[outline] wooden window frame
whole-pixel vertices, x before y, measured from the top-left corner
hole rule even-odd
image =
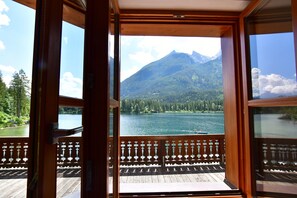
[[[287,31],[292,27],[288,27],[288,23],[285,21],[288,19],[287,10],[278,10],[276,17],[273,13],[265,13],[269,15],[269,18],[263,19],[267,23],[264,28],[257,26],[256,28],[248,30],[246,26],[246,18],[265,3],[265,0],[255,0],[241,13],[240,18],[240,39],[242,59],[242,75],[243,89],[243,93],[244,123],[245,139],[245,143],[247,143],[244,156],[250,159],[250,163],[246,164],[245,168],[243,170],[247,177],[246,178],[247,181],[245,186],[246,190],[246,194],[249,196],[257,196],[256,187],[256,181],[254,173],[254,164],[253,153],[255,152],[252,145],[253,137],[252,115],[253,115],[252,109],[259,107],[276,107],[293,106],[297,106],[297,96],[277,98],[259,99],[253,99],[252,96],[251,75],[250,70],[250,58],[249,43],[247,37],[247,33],[251,31],[257,34],[266,33],[274,33],[279,32],[276,28],[280,28],[280,32],[281,31]],[[297,2],[293,0],[291,1],[292,21],[294,40],[295,52],[296,70],[297,72]],[[264,191],[263,195],[272,195],[270,193],[266,194]]]
[[[139,27],[144,26],[141,30],[145,30],[146,34],[155,35],[162,35],[189,36],[193,35],[212,36],[221,36],[223,39],[224,47],[232,50],[231,56],[225,55],[223,62],[234,64],[232,68],[227,68],[232,72],[231,79],[233,83],[227,87],[227,93],[231,93],[230,102],[234,106],[227,110],[235,114],[237,119],[236,124],[231,124],[230,130],[237,129],[235,135],[228,136],[226,141],[236,145],[236,149],[232,150],[227,158],[235,164],[233,169],[227,169],[228,174],[227,178],[246,195],[250,198],[254,193],[253,178],[252,174],[251,143],[249,112],[249,107],[257,105],[262,105],[249,100],[248,85],[249,80],[247,76],[244,19],[256,6],[260,4],[261,0],[255,0],[241,13],[211,12],[175,12],[179,15],[184,15],[186,19],[178,19],[173,16],[176,14],[169,11],[137,11],[125,10],[120,12],[122,26],[121,31],[123,35],[141,34]],[[108,35],[108,26],[106,21],[109,21],[108,4],[104,3],[99,4],[94,1],[89,1],[90,9],[86,11],[80,9],[68,3],[63,5],[64,13],[64,19],[71,23],[89,29],[86,33],[85,65],[89,65],[84,71],[84,78],[86,82],[91,82],[95,81],[96,86],[101,94],[95,94],[91,97],[89,93],[84,93],[84,101],[73,100],[65,97],[60,97],[57,102],[61,105],[74,106],[88,105],[85,113],[92,119],[92,115],[91,107],[98,109],[104,114],[95,114],[100,117],[100,125],[86,129],[90,131],[85,138],[94,146],[85,147],[84,156],[86,160],[83,165],[87,171],[82,176],[82,195],[85,197],[98,197],[99,195],[108,196],[107,143],[107,136],[96,136],[96,130],[108,130],[108,117],[110,104],[117,108],[118,102],[109,99],[108,87],[109,83],[108,78],[108,70],[104,67],[96,68],[95,65],[108,65],[108,45],[106,36]],[[15,0],[35,9],[35,0]],[[158,24],[168,24],[167,28],[152,28],[160,32],[150,32],[150,27],[154,27]],[[294,30],[295,46],[297,46],[296,14],[294,11]],[[176,33],[165,31],[169,28],[178,28],[185,24],[186,29],[179,29]],[[92,172],[93,176],[90,179],[90,171],[95,167],[100,167],[102,170]],[[32,72],[36,79],[36,87],[38,86],[38,71]],[[99,185],[99,188],[94,189],[91,193],[89,189],[90,185]],[[95,52],[99,53],[101,57],[91,60],[95,57],[90,55]],[[32,182],[34,179],[34,173],[29,171],[29,177]],[[295,98],[285,100],[286,104],[292,104]],[[34,139],[31,145],[36,145],[42,141]],[[32,123],[37,124],[37,116],[33,115]],[[84,84],[84,90],[90,89],[90,84]],[[100,138],[99,147],[95,147],[99,142],[91,141]],[[98,17],[102,20],[92,20],[91,17]],[[33,99],[32,102],[37,104],[39,98]],[[89,159],[95,159],[95,163],[90,163]],[[34,94],[34,89],[32,95],[38,94],[37,87]],[[97,122],[84,119],[83,122]],[[41,26],[37,26],[36,30],[42,30]],[[95,43],[92,38],[100,38]],[[40,110],[33,107],[33,111],[40,111]],[[89,154],[96,151],[96,156]],[[189,34],[187,30],[194,30]],[[89,75],[95,72],[96,76]],[[94,47],[92,53],[90,46]],[[101,161],[97,160],[99,154]],[[297,8],[295,2],[293,8]],[[35,160],[31,166],[35,166]],[[51,4],[50,8],[56,7]],[[100,12],[94,9],[99,8]],[[39,49],[36,44],[35,49]],[[98,27],[104,27],[100,30]],[[92,27],[95,23],[96,27]],[[98,42],[101,42],[101,47]],[[45,148],[45,151],[50,148]],[[84,22],[86,18],[86,25]],[[49,62],[52,60],[45,60]]]

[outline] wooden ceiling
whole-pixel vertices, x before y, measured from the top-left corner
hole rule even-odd
[[[218,37],[229,28],[228,21],[232,21],[237,20],[240,13],[242,11],[248,6],[251,0],[111,0],[115,12],[120,13],[121,19],[121,31],[123,35],[156,35],[179,36],[213,36]],[[84,18],[86,7],[86,0],[64,0],[64,20],[83,28],[84,26]],[[30,7],[35,8],[35,0],[14,0]]]

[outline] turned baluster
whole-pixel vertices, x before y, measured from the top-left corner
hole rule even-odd
[[[151,155],[151,145],[152,147],[151,141],[148,141],[147,148],[148,146],[148,157],[147,155],[148,161],[151,161],[152,156]]]
[[[14,143],[10,143],[9,149],[10,153],[10,158],[7,160],[11,163],[12,163],[14,159],[13,157],[14,151],[14,147],[15,149]]]
[[[194,153],[194,149],[195,145],[194,140],[191,140],[190,147],[191,145],[191,155],[190,156],[192,161],[193,161],[195,157]]]
[[[197,140],[197,157],[200,162],[201,158],[201,154],[200,147],[201,149],[201,144],[200,140]]]
[[[175,141],[172,141],[172,145],[171,143],[172,149],[172,154],[171,158],[172,156],[172,161],[175,161],[176,156],[175,153],[175,148],[176,146]]]
[[[271,163],[272,165],[276,164],[277,160],[276,162],[276,149],[275,144],[270,144],[271,156]]]
[[[185,156],[184,154],[185,161],[187,161],[189,156],[188,153],[188,145],[189,145],[187,140],[186,139],[184,143],[185,151]]]
[[[178,156],[178,161],[182,161],[182,142],[180,139],[178,142],[178,155],[177,158]]]
[[[138,141],[135,141],[134,146],[134,151],[135,153],[134,158],[135,162],[137,162],[139,157],[138,156]]]
[[[169,155],[169,145],[170,145],[168,140],[166,140],[165,145],[165,153],[166,151],[165,157],[166,161],[168,161],[170,156]]]
[[[7,143],[3,143],[2,150],[2,159],[1,160],[3,164],[6,160],[6,155],[7,147]]]
[[[216,139],[215,142],[215,154],[216,160],[219,160],[219,155],[220,157],[219,152],[219,140]]]
[[[123,162],[125,159],[125,142],[123,141],[121,141],[121,161]]]
[[[207,141],[205,140],[203,140],[203,154],[204,152],[203,156],[205,160],[206,159],[208,155],[207,152]]]
[[[129,162],[130,162],[132,158],[131,155],[131,148],[132,146],[131,141],[128,141],[127,148],[128,146],[128,157],[127,158]]]
[[[144,141],[141,141],[141,161],[144,162],[145,156],[144,152],[144,148],[145,146]]]
[[[60,155],[60,160],[63,164],[66,159],[65,154],[66,146],[65,142],[61,142],[60,145],[61,154]]]
[[[21,160],[20,154],[21,152],[21,147],[22,149],[21,143],[17,143],[16,150],[17,148],[17,154],[16,161],[18,164]]]
[[[69,157],[67,158],[69,162],[70,160],[70,163],[73,159],[72,154],[73,147],[72,142],[68,142],[68,149]]]
[[[292,145],[291,148],[291,163],[293,166],[297,166],[297,146],[296,145]]]
[[[80,145],[79,142],[75,142],[75,159],[77,163],[80,159],[79,154]]]
[[[154,160],[157,161],[158,161],[158,141],[154,141]]]
[[[214,157],[213,152],[213,144],[212,140],[209,140],[209,156],[212,161],[213,159],[213,155]]]
[[[24,154],[23,161],[26,163],[28,160],[27,154],[28,150],[28,143],[24,143],[23,147],[24,151]]]

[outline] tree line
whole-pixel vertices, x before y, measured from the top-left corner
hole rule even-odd
[[[4,127],[8,127],[12,126],[25,124],[29,121],[30,105],[30,81],[25,73],[22,69],[12,75],[12,79],[8,87],[6,85],[2,77],[2,73],[0,70],[0,128]]]
[[[121,101],[121,112],[124,113],[133,113],[137,114],[142,113],[160,113],[169,111],[176,112],[198,112],[223,111],[223,100],[204,100],[194,101],[183,103],[172,103],[164,102],[157,100],[153,100],[145,99],[147,100],[137,99],[124,99],[122,100]]]

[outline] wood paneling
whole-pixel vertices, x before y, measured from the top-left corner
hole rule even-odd
[[[240,28],[239,32],[240,34],[240,42],[242,73],[242,96],[243,107],[244,123],[244,128],[243,135],[241,140],[243,145],[242,144],[243,149],[240,160],[242,160],[243,166],[243,170],[240,174],[241,185],[241,189],[247,197],[253,197],[255,193],[255,181],[253,175],[252,156],[252,152],[251,139],[253,135],[250,126],[250,119],[249,115],[250,115],[248,103],[249,98],[251,93],[250,74],[246,71],[250,71],[249,66],[249,51],[247,48],[246,42],[247,42],[245,21],[246,17],[252,13],[256,8],[258,6],[264,1],[262,0],[253,0],[245,10],[241,13],[240,18]]]
[[[283,97],[285,98],[280,98],[262,99],[257,99],[248,101],[248,106],[253,107],[272,107],[289,106],[297,106],[297,97]]]
[[[292,6],[292,26],[294,34],[294,40],[295,52],[295,56],[296,70],[296,74],[297,72],[297,2],[296,0],[292,0],[291,2]],[[297,77],[296,75],[296,79],[297,81]]]
[[[83,99],[72,98],[70,97],[60,96],[59,99],[59,106],[74,107],[83,107],[84,103]]]
[[[222,50],[223,72],[224,96],[224,111],[225,119],[224,117],[225,125],[225,141],[226,151],[225,149],[226,157],[226,179],[235,186],[239,188],[239,162],[238,131],[238,120],[237,111],[238,113],[236,90],[236,83],[237,83],[235,67],[235,56],[233,36],[233,29],[231,28],[223,34],[221,41]]]
[[[109,123],[109,86],[109,58],[108,47],[109,26],[110,8],[109,1],[100,1],[88,0],[86,12],[85,35],[84,68],[84,76],[83,91],[84,104],[83,121],[84,131],[82,134],[84,145],[83,153],[82,186],[82,197],[89,198],[108,197],[108,187],[109,183],[108,176],[108,145]]]
[[[174,24],[159,24],[156,20],[155,23],[128,23],[122,24],[121,29],[122,34],[125,35],[139,35],[162,36],[201,36],[216,37],[220,37],[224,31],[225,32],[228,28],[228,26],[222,25],[190,24],[182,24],[178,23]]]
[[[33,79],[31,99],[30,130],[29,156],[28,190],[26,195],[29,197],[56,197],[56,145],[48,142],[51,123],[54,123],[58,121],[58,106],[59,86],[61,37],[62,25],[62,2],[58,0],[53,0],[49,1],[45,0],[41,0],[37,2],[36,17],[36,22],[34,46],[33,69],[32,79]]]

